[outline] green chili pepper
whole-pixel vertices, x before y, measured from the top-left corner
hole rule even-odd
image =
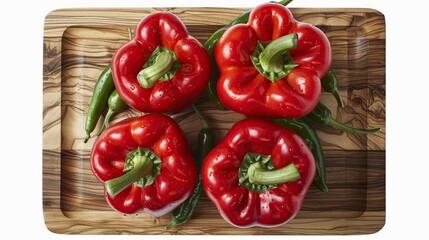
[[[103,125],[99,131],[97,135],[100,135],[102,131],[110,125],[110,120],[113,115],[119,112],[124,110],[127,106],[125,102],[120,98],[116,90],[114,90],[110,95],[108,101],[108,106],[109,108],[104,120],[104,124]]]
[[[85,124],[86,137],[84,141],[85,144],[89,140],[91,132],[94,130],[101,115],[104,110],[105,110],[109,96],[114,89],[114,85],[110,66],[109,64],[102,72],[98,79],[94,88],[92,97],[89,106]]]
[[[212,64],[212,72],[210,80],[206,88],[206,92],[208,99],[220,109],[225,109],[225,108],[220,101],[217,92],[216,87],[220,74],[215,61],[214,53],[215,47],[220,38],[224,33],[226,31],[233,26],[239,24],[243,23],[247,23],[250,14],[253,9],[250,9],[239,16],[230,23],[226,25],[219,29],[210,36],[209,37],[204,44],[205,47],[209,53]],[[278,2],[280,4],[285,6],[289,4],[293,0],[283,0]]]
[[[180,225],[185,223],[191,218],[199,200],[202,189],[201,173],[199,177],[196,187],[190,196],[183,203],[173,210],[171,222],[167,224],[166,229],[169,230],[175,226]],[[197,148],[195,154],[195,158],[196,162],[199,172],[201,171],[202,164],[205,157],[212,149],[215,145],[214,132],[209,126],[207,122],[204,117],[197,108],[193,105],[194,110],[197,114],[201,121],[202,127],[198,134],[198,139]]]
[[[335,128],[346,132],[362,134],[367,134],[372,133],[379,132],[382,130],[379,128],[372,128],[364,129],[351,127],[337,121],[333,118],[331,114],[332,114],[329,108],[320,102],[318,102],[318,103],[311,113],[310,111],[310,113],[306,116],[318,123],[328,125]]]
[[[180,225],[186,223],[192,216],[198,202],[200,195],[202,191],[202,184],[201,177],[199,177],[196,188],[194,190],[190,196],[181,204],[176,208],[173,210],[172,217],[171,221],[166,225],[165,230],[169,230],[178,225]]]
[[[315,159],[316,167],[316,175],[313,183],[319,190],[323,192],[327,192],[328,188],[326,182],[325,158],[320,140],[316,132],[309,123],[305,120],[301,118],[280,118],[278,119],[271,119],[276,123],[283,126],[288,128],[294,131],[302,137],[309,147]]]
[[[215,144],[214,132],[213,130],[208,124],[205,118],[199,110],[193,104],[193,108],[195,112],[196,112],[200,119],[202,127],[198,134],[198,139],[195,157],[198,169],[199,170],[201,170],[202,164],[205,157],[213,148]]]
[[[324,76],[321,80],[322,88],[326,91],[331,93],[335,98],[339,107],[342,108],[344,107],[344,103],[342,99],[341,98],[339,91],[337,78],[332,70],[329,70]]]
[[[99,118],[106,107],[106,103],[108,105],[109,109],[102,126],[97,134],[97,137],[110,123],[110,119],[112,115],[126,108],[127,106],[119,96],[115,88],[111,71],[110,63],[103,71],[98,80],[94,88],[94,90],[87,116],[85,128],[87,135],[84,141],[85,144],[90,137],[90,133],[94,130]],[[132,37],[132,32],[130,28],[128,28],[129,39],[133,38]]]

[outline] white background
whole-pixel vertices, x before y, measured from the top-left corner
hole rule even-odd
[[[104,236],[60,235],[49,232],[45,227],[42,212],[42,70],[43,31],[44,18],[50,11],[61,8],[80,7],[252,7],[266,0],[177,0],[173,1],[161,0],[146,1],[142,0],[60,0],[30,1],[13,0],[1,2],[1,23],[0,86],[1,92],[0,113],[1,164],[0,175],[0,234],[2,239],[102,239],[198,239],[202,236]],[[384,228],[377,233],[369,235],[351,236],[234,236],[234,239],[387,239],[391,238],[428,239],[428,178],[429,174],[428,135],[428,70],[429,39],[427,23],[428,11],[422,4],[426,1],[356,0],[294,0],[289,7],[351,7],[374,8],[385,14],[387,30],[387,76],[387,110],[386,209],[386,223]],[[226,236],[212,236],[207,239],[231,239]]]

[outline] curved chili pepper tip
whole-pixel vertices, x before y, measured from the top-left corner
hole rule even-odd
[[[87,134],[84,140],[84,143],[87,143],[90,137],[90,136],[91,135]]]
[[[356,128],[345,125],[342,123],[337,121],[331,117],[330,117],[326,119],[326,124],[337,129],[347,132],[361,134],[367,134],[379,132],[381,131],[381,128],[370,128],[364,129]]]
[[[381,131],[381,129],[379,128],[375,128],[363,129],[351,127],[339,122],[332,117],[332,114],[329,108],[319,101],[318,103],[311,113],[310,111],[310,113],[306,116],[308,117],[316,122],[321,124],[325,124],[335,128],[346,132],[362,134],[366,134],[373,133]]]
[[[176,226],[178,223],[176,222],[178,221],[172,220],[166,225],[165,229],[168,230],[170,230]]]
[[[340,95],[338,85],[338,81],[336,77],[336,76],[332,70],[329,70],[321,79],[322,88],[326,91],[329,92],[333,95],[336,100],[338,107],[342,108],[345,106],[343,101]]]
[[[345,105],[341,97],[338,93],[339,92],[333,91],[335,92],[331,92],[336,100],[338,105],[338,107],[343,108],[344,108]]]

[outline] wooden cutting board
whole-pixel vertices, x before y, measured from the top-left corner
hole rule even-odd
[[[128,40],[127,28],[134,29],[143,16],[156,11],[170,11],[180,17],[190,32],[203,43],[211,33],[232,20],[245,10],[228,8],[168,8],[164,9],[61,9],[49,13],[45,19],[43,51],[43,210],[47,228],[52,232],[66,234],[288,234],[367,234],[376,232],[383,227],[385,220],[385,121],[386,114],[385,93],[385,23],[383,14],[372,9],[291,9],[296,19],[316,25],[325,32],[331,42],[333,55],[332,69],[339,79],[342,97],[346,104],[345,108],[337,109],[334,98],[329,93],[323,93],[321,101],[330,107],[337,120],[355,127],[380,127],[382,132],[366,136],[346,133],[325,126],[315,125],[322,142],[326,157],[329,192],[323,193],[312,187],[298,216],[289,223],[282,226],[268,229],[259,227],[244,229],[233,227],[223,220],[212,203],[203,195],[192,219],[186,224],[169,231],[163,229],[170,219],[170,214],[159,218],[144,214],[133,216],[123,216],[110,208],[104,199],[102,186],[90,171],[89,157],[94,138],[84,145],[84,122],[95,81],[116,50]],[[216,142],[220,140],[234,123],[245,117],[234,112],[218,110],[202,95],[197,104],[216,132]],[[180,113],[172,116],[182,128],[191,146],[196,146],[196,138],[200,125],[199,119],[190,108]],[[128,117],[142,114],[129,109],[113,118],[115,122]]]

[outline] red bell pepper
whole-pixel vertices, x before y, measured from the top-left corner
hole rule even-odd
[[[266,3],[256,7],[251,13],[247,24],[237,24],[226,31],[219,40],[215,49],[215,58],[221,74],[217,84],[217,90],[220,100],[225,107],[248,116],[277,118],[286,117],[301,117],[309,113],[316,105],[321,95],[321,85],[320,80],[330,68],[331,60],[331,48],[327,37],[322,31],[310,24],[296,21],[287,7],[274,3]]]
[[[105,186],[105,197],[112,208],[124,214],[134,214],[144,211],[156,216],[161,216],[171,211],[188,197],[195,187],[198,179],[197,169],[190,149],[181,129],[174,120],[162,114],[153,113],[139,117],[126,119],[111,126],[104,130],[94,143],[90,160],[92,170],[94,174]]]
[[[303,139],[291,130],[266,120],[254,118],[249,118],[238,122],[233,126],[222,141],[206,157],[203,164],[202,173],[203,186],[208,197],[215,204],[223,218],[230,223],[238,227],[244,227],[261,226],[268,227],[281,225],[291,220],[299,211],[308,190],[315,176],[315,163],[312,153]]]
[[[211,65],[209,56],[207,51],[200,42],[189,34],[186,28],[179,18],[172,13],[164,12],[157,12],[148,15],[141,20],[136,29],[132,40],[117,50],[112,59],[111,67],[115,87],[121,99],[130,107],[143,112],[177,112],[192,105],[204,90],[209,80],[211,72]]]

